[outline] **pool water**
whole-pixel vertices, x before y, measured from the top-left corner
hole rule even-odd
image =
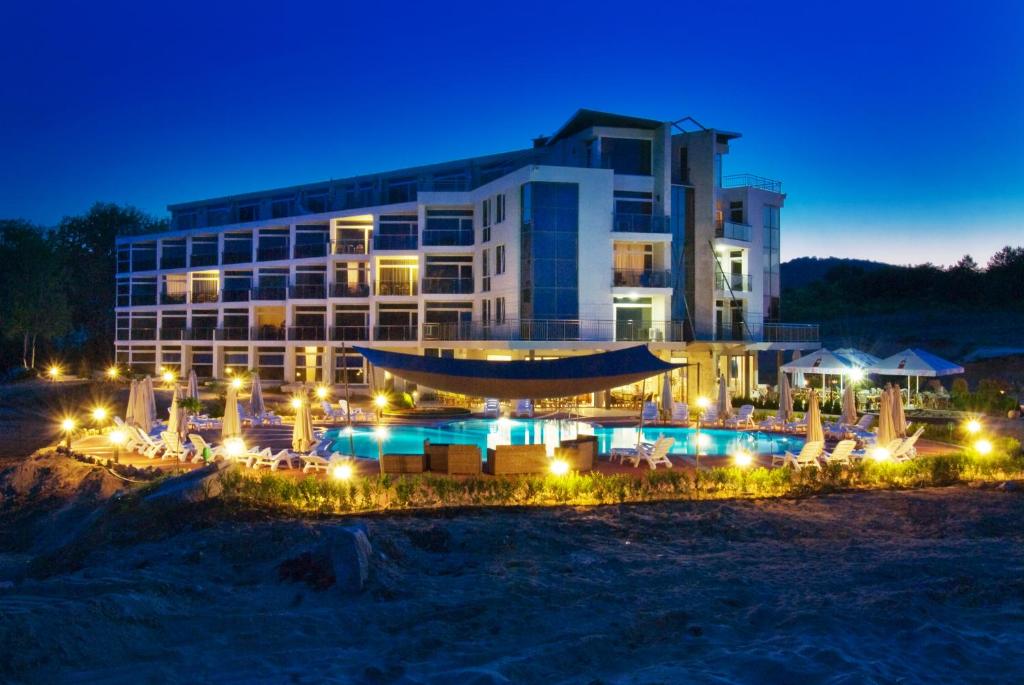
[[[391,426],[386,428],[381,451],[391,454],[422,454],[424,440],[429,439],[432,443],[475,444],[480,447],[482,455],[486,455],[486,449],[501,444],[545,444],[552,455],[561,441],[583,435],[596,435],[600,453],[608,453],[614,448],[636,446],[638,427],[601,427],[582,422],[550,420],[514,420],[503,418],[460,420],[432,427],[414,426]],[[799,437],[757,432],[716,429],[700,429],[700,455],[721,455],[743,450],[753,453],[770,454],[799,450],[804,441]],[[348,428],[329,429],[324,437],[331,442],[330,450],[351,455],[353,446],[357,456],[375,458],[378,453],[378,439],[372,426],[355,426],[349,435]],[[697,453],[697,430],[690,428],[659,426],[644,426],[643,441],[653,442],[662,436],[675,438],[670,454],[693,455]]]

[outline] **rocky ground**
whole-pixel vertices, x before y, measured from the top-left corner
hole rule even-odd
[[[0,475],[0,682],[434,683],[941,682],[1009,682],[1024,672],[1024,498],[1018,490],[959,488],[849,494],[810,499],[434,513],[323,520],[290,520],[250,511],[229,511],[217,500],[194,504],[118,500],[122,484],[104,471],[73,462],[34,460]],[[360,547],[364,529],[370,548]]]

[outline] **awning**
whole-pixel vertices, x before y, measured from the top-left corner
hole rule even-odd
[[[472,396],[505,399],[539,399],[565,397],[594,392],[636,382],[686,365],[665,362],[651,353],[645,345],[615,351],[549,360],[486,361],[420,356],[359,347],[352,347],[372,364],[404,380],[438,390]]]

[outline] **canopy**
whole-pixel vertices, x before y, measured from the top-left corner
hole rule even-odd
[[[636,382],[685,365],[665,362],[650,353],[645,345],[615,351],[549,360],[525,361],[489,361],[420,356],[359,347],[352,347],[372,364],[408,381],[446,392],[502,399],[538,399],[564,397],[593,392]]]
[[[849,348],[839,348],[832,353],[841,360],[846,362],[850,366],[865,368],[872,367],[880,361],[880,358],[872,354],[851,347]]]
[[[952,362],[940,358],[930,353],[920,349],[908,349],[886,358],[866,369],[868,372],[884,375],[937,377],[964,373],[964,368]]]
[[[852,366],[825,348],[811,352],[780,367],[782,371],[789,373],[809,373],[833,375],[846,373]]]

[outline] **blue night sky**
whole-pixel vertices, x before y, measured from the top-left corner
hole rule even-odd
[[[1024,2],[957,3],[821,3],[653,3],[631,13],[629,2],[556,7],[554,3],[289,3],[8,3],[0,59],[6,83],[0,93],[0,217],[22,217],[48,225],[99,200],[129,203],[163,217],[166,204],[527,147],[534,135],[551,133],[580,106],[667,120],[691,115],[706,125],[744,133],[727,159],[726,173],[748,172],[781,179],[789,196],[783,215],[783,257],[839,255],[905,263],[929,260],[948,264],[967,251],[983,262],[1000,245],[1024,243]]]

